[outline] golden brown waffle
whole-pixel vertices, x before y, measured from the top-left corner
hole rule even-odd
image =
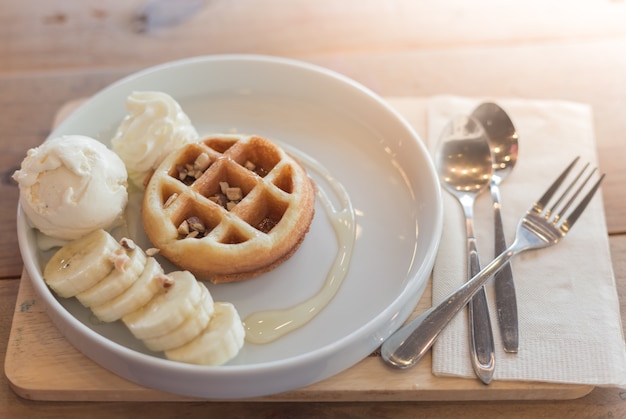
[[[219,134],[182,147],[168,156],[153,174],[146,187],[142,209],[143,225],[149,238],[162,255],[181,268],[190,271],[198,277],[217,283],[236,281],[252,277],[273,269],[292,255],[299,246],[308,230],[314,214],[315,186],[300,163],[275,144],[263,137]]]

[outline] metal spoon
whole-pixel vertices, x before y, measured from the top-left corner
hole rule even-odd
[[[480,122],[487,134],[492,152],[493,166],[493,172],[489,186],[492,197],[494,213],[495,247],[495,255],[502,253],[507,247],[502,224],[499,185],[512,170],[516,163],[518,154],[518,136],[512,121],[503,109],[495,103],[487,102],[481,104],[472,112],[472,116]],[[499,327],[505,352],[517,353],[519,345],[518,316],[515,287],[510,264],[508,264],[494,276],[494,288]]]
[[[443,131],[435,157],[435,161],[443,187],[459,201],[464,211],[467,240],[468,266],[468,280],[481,271],[473,228],[473,210],[476,197],[487,189],[492,175],[492,158],[487,136],[481,124],[472,117],[463,116],[453,119]],[[485,291],[481,289],[473,298],[468,306],[470,338],[470,345],[472,365],[479,379],[486,384],[491,382],[495,366],[494,343]]]

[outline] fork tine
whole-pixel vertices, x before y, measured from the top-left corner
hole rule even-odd
[[[540,214],[541,214],[554,194],[558,189],[576,163],[580,158],[578,155],[572,162],[564,171],[554,182],[548,189],[544,194],[533,206],[533,210]]]
[[[596,172],[597,168],[594,168],[579,186],[575,193],[571,196],[569,200],[554,218],[554,222],[557,222],[563,216],[587,183],[591,179],[592,175]],[[569,186],[554,206],[551,211],[555,211],[557,206],[565,197],[578,181],[583,174],[586,170],[589,165],[588,163],[583,169],[570,184]]]
[[[560,228],[566,233],[575,223],[579,217],[581,215],[599,187],[601,183],[605,176],[605,174],[602,174],[599,179],[592,187],[587,194],[578,205],[572,212],[561,224]]]
[[[546,213],[546,217],[548,217],[554,212],[560,204],[566,197],[578,181],[589,166],[588,162],[570,183],[565,190],[553,205],[551,209]],[[580,192],[582,188],[589,180],[595,170],[594,168],[589,176],[582,184],[576,192],[565,206],[560,212],[561,215],[564,214],[567,209],[571,204],[574,199]],[[555,217],[560,218],[559,214]]]

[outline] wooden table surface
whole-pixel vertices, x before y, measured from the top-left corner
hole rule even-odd
[[[623,314],[626,299],[626,115],[626,1],[534,0],[523,2],[508,0],[444,0],[436,3],[419,0],[370,0],[348,1],[324,0],[206,0],[200,9],[180,23],[158,23],[152,14],[140,21],[136,17],[143,10],[156,10],[154,6],[145,8],[146,1],[126,0],[93,1],[45,0],[22,1],[0,0],[0,196],[0,363],[4,358],[22,267],[16,233],[17,188],[10,178],[28,150],[46,139],[56,110],[67,101],[93,94],[106,85],[138,69],[169,60],[198,55],[225,53],[269,54],[294,58],[331,68],[357,80],[383,96],[427,96],[437,94],[570,100],[592,104],[600,169],[607,173],[603,193],[613,264]],[[148,415],[155,418],[196,414],[235,417],[440,417],[626,417],[626,390],[599,387],[583,398],[567,401],[290,403],[224,402],[143,403],[58,403],[27,401],[14,394],[3,374],[0,378],[0,418],[31,417],[106,417]],[[178,0],[177,8],[169,8],[169,19],[195,1]],[[167,0],[156,0],[156,4],[168,6]]]

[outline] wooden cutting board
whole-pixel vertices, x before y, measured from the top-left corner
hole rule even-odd
[[[14,391],[23,398],[37,400],[78,401],[187,401],[196,399],[166,393],[137,385],[106,370],[85,356],[69,343],[51,321],[45,312],[44,304],[40,302],[25,271],[21,279],[5,361],[5,373]],[[594,386],[525,382],[512,382],[496,381],[487,386],[475,379],[436,377],[432,374],[430,353],[412,369],[398,370],[386,366],[377,354],[373,354],[353,367],[326,380],[306,387],[281,394],[252,400],[277,401],[407,401],[440,400],[444,401],[469,400],[553,400],[578,398],[590,393]],[[396,98],[388,100],[406,116],[408,121],[417,129],[424,123],[422,114],[413,110],[420,109],[420,98]],[[413,314],[421,313],[431,305],[430,282]],[[83,100],[77,100],[67,104],[59,110],[54,121],[55,125],[80,104]]]
[[[195,399],[166,393],[137,385],[110,372],[89,359],[71,345],[49,319],[31,284],[29,276],[24,272],[21,279],[5,361],[5,373],[12,388],[20,397],[35,400],[78,401],[187,401]],[[592,390],[594,386],[558,384],[496,381],[487,386],[473,379],[435,377],[431,372],[431,360],[429,354],[413,368],[408,370],[396,370],[385,365],[377,354],[373,354],[351,368],[326,380],[306,387],[281,394],[254,400],[277,401],[372,401],[471,400],[528,400],[571,399],[584,396]],[[430,305],[430,288],[428,288],[414,312],[420,312]]]

